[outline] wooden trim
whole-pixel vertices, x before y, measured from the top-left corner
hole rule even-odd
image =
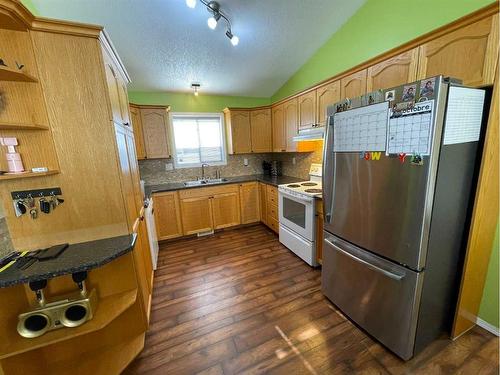
[[[131,79],[128,73],[111,40],[106,30],[101,27],[100,33],[97,35],[103,47],[108,53],[115,65],[119,69],[121,74],[125,80],[127,84],[131,82]]]
[[[247,108],[241,107],[225,107],[223,111],[224,113],[232,111],[253,111],[262,110],[271,109],[272,105],[265,105],[267,106],[251,107],[245,107]]]
[[[171,110],[171,106],[169,105],[156,105],[142,104],[138,104],[130,102],[129,105],[135,107],[135,108],[154,109],[165,109],[167,112]]]
[[[289,100],[314,90],[321,86],[326,85],[349,75],[367,68],[383,61],[394,57],[402,53],[406,52],[423,44],[451,32],[496,14],[499,12],[499,2],[495,2],[487,6],[447,24],[429,32],[399,46],[389,50],[377,56],[339,73],[336,75],[321,81],[310,87],[272,103],[272,106],[278,105]]]
[[[20,1],[4,0],[0,0],[0,12],[2,17],[8,17],[12,19],[12,21],[9,25],[9,28],[16,30],[26,30],[29,28],[35,17],[32,14]]]

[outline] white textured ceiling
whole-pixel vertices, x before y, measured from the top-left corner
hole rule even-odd
[[[225,34],[222,21],[214,32],[208,28],[206,22],[209,14],[199,1],[195,9],[188,8],[183,0],[32,0],[41,16],[103,25],[107,30],[132,79],[131,90],[188,92],[192,82],[201,82],[201,92],[210,94],[269,97],[277,91],[287,80],[366,0],[220,0],[221,10],[228,15],[232,23],[233,33],[239,36],[240,44],[234,48]]]

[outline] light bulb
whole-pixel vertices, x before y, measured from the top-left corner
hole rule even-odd
[[[194,96],[198,96],[199,94],[197,90],[194,91]]]
[[[233,35],[231,39],[231,42],[233,46],[237,46],[239,43],[239,38],[235,35]]]
[[[214,17],[210,17],[207,21],[207,24],[209,28],[213,30],[215,29],[217,25],[217,21]]]
[[[197,1],[198,0],[186,0],[186,5],[190,8],[195,8]]]

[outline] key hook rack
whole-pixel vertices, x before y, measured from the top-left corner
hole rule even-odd
[[[58,196],[62,195],[61,187],[55,187],[53,188],[48,188],[32,190],[18,191],[11,192],[12,199],[16,200],[20,199],[37,198],[49,198],[53,196]]]

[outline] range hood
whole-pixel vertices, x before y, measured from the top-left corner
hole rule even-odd
[[[300,141],[321,140],[323,140],[325,132],[325,127],[319,124],[315,124],[312,128],[300,130],[299,131],[298,135],[297,135],[293,137],[293,141],[297,142]]]

